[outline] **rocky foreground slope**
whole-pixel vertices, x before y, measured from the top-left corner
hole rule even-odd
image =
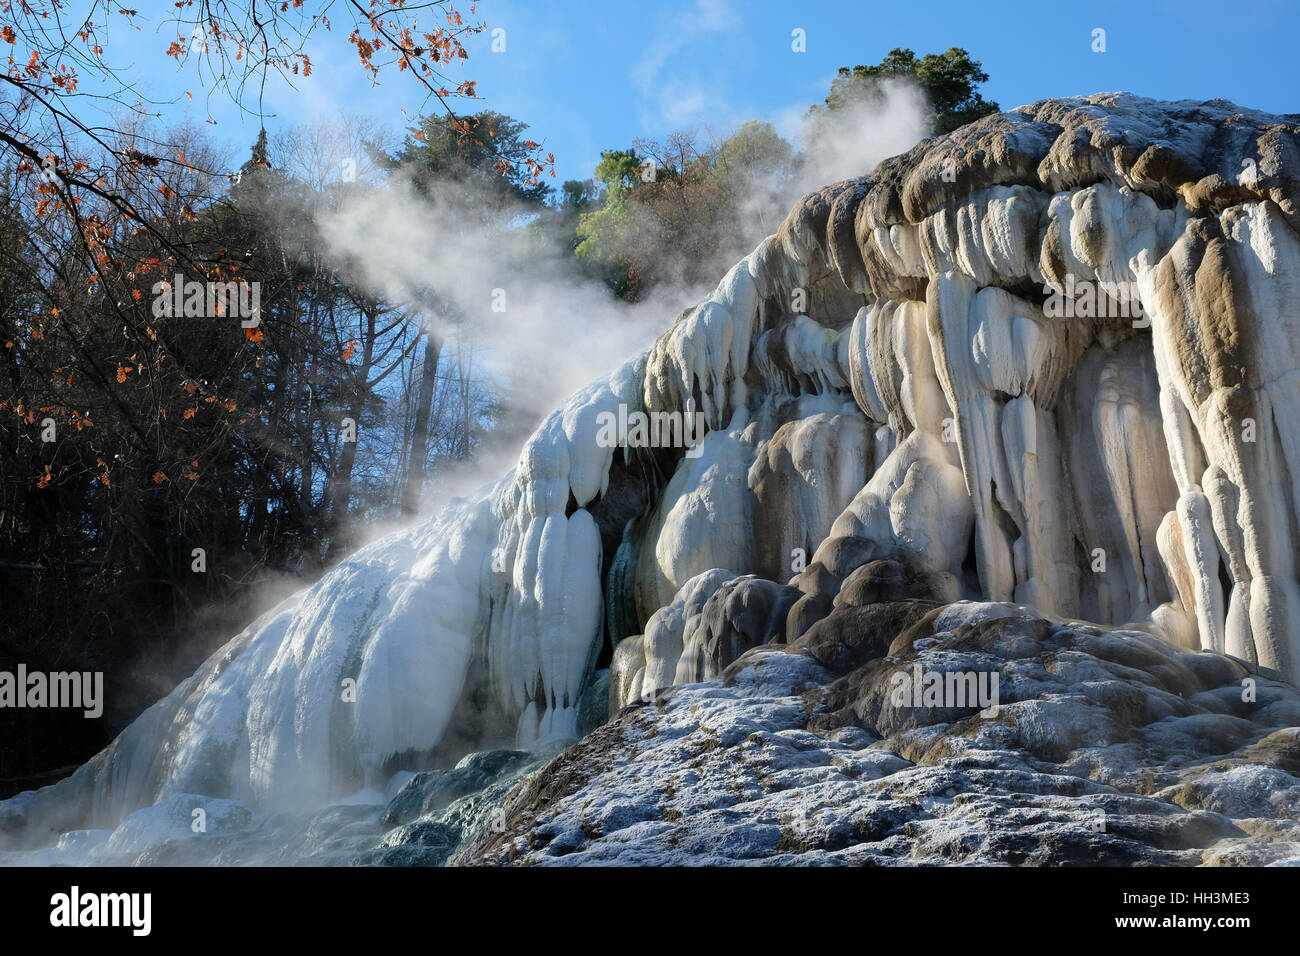
[[[457,864],[537,864],[718,865],[753,864],[1300,865],[1300,697],[1294,688],[1217,654],[1182,651],[1145,633],[1048,622],[1022,607],[993,604],[922,605],[892,602],[845,606],[789,646],[769,645],[748,651],[718,678],[673,690],[651,702],[633,705],[515,788],[504,804],[503,826],[485,829],[453,858]],[[919,667],[925,672],[998,672],[1001,704],[993,716],[968,708],[896,706],[890,677]]]

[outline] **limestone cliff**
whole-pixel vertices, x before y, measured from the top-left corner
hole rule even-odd
[[[1233,656],[1253,674],[1300,679],[1300,198],[1300,117],[1266,115],[1222,101],[1170,103],[1108,94],[1049,101],[988,117],[804,198],[781,225],[650,348],[549,415],[523,449],[516,469],[480,494],[456,502],[426,524],[372,544],[252,626],[64,783],[0,803],[0,826],[27,845],[76,827],[114,827],[130,812],[183,792],[268,806],[322,805],[363,785],[368,772],[510,743],[526,748],[582,735],[607,686],[611,712],[674,684],[715,679],[751,647],[773,642],[795,648],[822,621],[843,631],[862,607],[881,602],[1009,601],[1057,627],[1072,619],[1144,631],[1174,648]],[[699,414],[708,430],[699,448],[607,437],[610,417],[665,422]],[[607,683],[595,673],[612,653]]]

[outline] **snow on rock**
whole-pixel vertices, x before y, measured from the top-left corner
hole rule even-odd
[[[812,641],[834,660],[880,651],[879,603],[986,601],[1029,608],[1046,620],[1086,620],[1121,629],[1106,641],[1228,654],[1273,679],[1300,680],[1300,311],[1300,123],[1218,101],[1160,102],[1120,93],[1047,100],[987,117],[885,161],[868,175],[811,192],[700,304],[682,313],[649,350],[576,394],[541,423],[509,475],[415,527],[377,541],[250,626],[68,780],[0,803],[0,837],[19,846],[53,846],[65,832],[114,829],[130,814],[181,793],[235,800],[264,812],[321,807],[372,785],[376,772],[446,766],[473,749],[552,746],[578,737],[599,679],[616,709],[685,681],[710,680],[760,644]],[[1021,728],[1005,769],[952,768],[970,793],[969,814],[993,813],[999,786],[1038,793],[1045,822],[1083,791],[1058,792],[1015,753],[1034,751],[1032,727],[1074,740],[1083,704],[1024,701],[1010,708]],[[703,422],[703,443],[611,441],[605,422],[634,415]],[[808,730],[750,715],[796,764]],[[804,830],[753,824],[735,845],[770,850],[769,835],[802,847]],[[960,854],[971,833],[947,816],[949,843],[924,852]],[[629,825],[655,830],[671,822],[625,807]],[[1115,728],[1154,712],[1133,706],[1110,715]],[[898,807],[849,827],[894,826]],[[1134,746],[1110,742],[1106,756],[1132,764]],[[918,794],[935,777],[928,768],[907,778]]]

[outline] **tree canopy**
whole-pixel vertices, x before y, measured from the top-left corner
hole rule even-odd
[[[772,213],[775,197],[782,196],[794,169],[794,150],[769,123],[754,121],[743,124],[728,139],[705,143],[695,134],[675,133],[662,140],[635,140],[631,149],[604,151],[593,177],[601,190],[595,200],[586,202],[577,223],[577,257],[604,266],[615,294],[635,300],[655,285],[668,282],[690,286],[709,280],[722,261],[742,255],[752,243],[777,227]]]
[[[467,135],[437,116],[424,117],[396,154],[382,158],[379,163],[385,170],[403,170],[418,188],[426,190],[434,183],[462,187],[476,202],[495,203],[514,200],[527,204],[542,203],[553,189],[528,171],[527,160],[538,149],[538,144],[525,136],[528,124],[495,111],[483,110],[465,118],[470,131]]]
[[[998,103],[984,99],[977,87],[990,78],[964,48],[952,47],[940,54],[927,54],[919,58],[910,48],[894,48],[877,64],[840,67],[825,101],[825,108],[832,111],[881,97],[881,82],[888,79],[906,79],[916,82],[926,95],[933,108],[933,125],[935,133],[945,133],[999,110]]]
[[[151,101],[121,64],[118,30],[158,30],[157,64],[173,63],[196,82],[194,96],[227,94],[247,115],[259,115],[263,85],[278,76],[289,84],[340,65],[310,59],[306,42],[316,31],[343,28],[366,76],[398,75],[416,83],[430,107],[399,159],[445,180],[474,175],[505,199],[539,200],[548,190],[538,181],[554,162],[515,120],[495,114],[457,115],[451,103],[478,96],[475,82],[458,71],[468,55],[463,42],[485,26],[465,20],[451,1],[359,0],[325,9],[313,4],[181,0],[141,12],[111,0],[0,3],[0,413],[0,665],[101,670],[118,688],[103,722],[19,714],[0,750],[0,790],[21,787],[23,775],[83,759],[260,609],[253,588],[284,575],[304,585],[355,545],[354,524],[396,516],[427,463],[469,455],[492,400],[466,356],[442,362],[432,396],[421,393],[428,355],[420,312],[373,289],[323,238],[321,220],[343,195],[381,186],[355,176],[366,157],[365,121],[259,137],[239,169],[201,126],[164,128]],[[341,177],[340,156],[354,164]]]

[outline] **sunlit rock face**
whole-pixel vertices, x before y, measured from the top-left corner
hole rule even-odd
[[[1039,103],[985,118],[803,199],[780,226],[642,355],[580,392],[541,423],[511,474],[418,527],[372,544],[239,636],[68,781],[0,804],[0,827],[30,844],[75,827],[104,827],[177,791],[266,805],[324,803],[365,786],[368,774],[496,746],[532,747],[579,736],[580,703],[606,661],[612,711],[674,684],[713,678],[758,643],[795,643],[815,629],[864,627],[875,601],[1011,601],[1043,617],[1141,629],[1175,647],[1228,654],[1294,682],[1300,677],[1300,305],[1300,117],[1263,115],[1222,101],[1166,103],[1107,94]],[[633,415],[702,422],[702,443],[609,437],[608,420]]]
[[[772,541],[793,542],[816,521],[819,506],[842,507],[821,547],[848,535],[870,540],[875,558],[905,558],[925,575],[934,595],[1021,602],[1049,615],[1141,626],[1176,644],[1222,651],[1296,678],[1300,657],[1296,572],[1298,348],[1300,259],[1296,201],[1300,156],[1295,118],[1269,117],[1220,102],[1167,104],[1119,95],[1048,101],[983,120],[883,163],[869,178],[827,188],[805,199],[746,263],[759,291],[758,309],[749,313],[749,286],[730,276],[709,306],[710,326],[682,322],[652,350],[649,368],[666,370],[647,386],[647,402],[699,394],[738,444],[754,443],[761,467],[750,471],[755,559],[724,566],[772,575]],[[772,461],[786,463],[790,431],[746,432],[759,410],[808,394],[851,395],[864,420],[839,418],[840,460],[811,470],[786,466],[774,483]],[[820,550],[795,586],[834,598],[847,568],[829,568]],[[734,348],[744,341],[790,343],[755,356],[763,376],[737,373]],[[754,501],[772,485],[799,492],[774,518]],[[694,524],[714,552],[730,530],[705,511]],[[863,462],[870,475],[847,505],[836,482]],[[739,309],[730,338],[716,329],[718,300]],[[745,489],[697,484],[700,494],[744,499]],[[800,297],[825,306],[795,317],[788,304]]]

